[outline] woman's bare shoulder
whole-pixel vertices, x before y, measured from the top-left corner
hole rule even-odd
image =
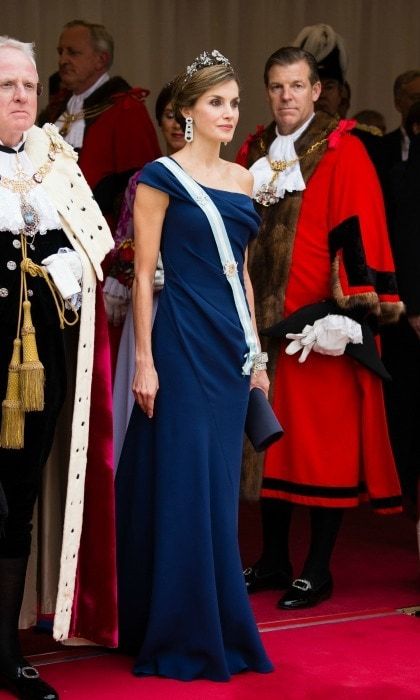
[[[251,194],[253,185],[253,176],[247,169],[240,165],[236,163],[229,163],[230,177],[238,184],[238,189],[242,191],[247,194]]]

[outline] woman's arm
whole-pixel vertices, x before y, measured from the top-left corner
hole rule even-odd
[[[255,315],[254,302],[254,297],[252,285],[249,275],[247,266],[248,256],[248,249],[245,254],[244,267],[243,271],[245,291],[251,315],[252,323],[257,337],[258,339],[258,334]],[[251,388],[258,387],[262,389],[268,397],[269,385],[269,380],[265,370],[256,370],[258,371],[251,370],[251,379],[250,386]]]
[[[169,201],[168,195],[147,185],[138,184],[134,205],[134,229],[135,243],[134,276],[132,295],[136,352],[135,353],[135,374],[132,387],[135,398],[141,408],[150,419],[153,415],[154,401],[159,387],[158,379],[153,360],[151,344],[153,297],[153,283],[160,246],[163,222]]]
[[[255,314],[253,287],[248,272],[248,248],[245,255],[243,272],[245,291],[250,311],[253,326],[257,339],[259,338],[258,333]],[[253,174],[238,164],[233,164],[235,168],[235,174],[238,184],[243,191],[250,196],[252,196],[253,182]],[[269,379],[265,370],[251,370],[250,388],[258,387],[263,390],[268,398],[269,386]]]

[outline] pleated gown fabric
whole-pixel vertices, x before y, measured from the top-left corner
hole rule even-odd
[[[135,404],[128,429],[117,473],[118,558],[120,627],[120,646],[136,656],[134,674],[157,675],[185,680],[200,678],[222,681],[245,669],[266,673],[273,668],[265,653],[247,597],[237,539],[238,498],[244,426],[249,390],[249,377],[242,374],[246,346],[230,286],[224,274],[208,219],[172,174],[157,161],[144,168],[139,181],[169,194],[170,199],[163,228],[161,249],[166,281],[161,293],[153,331],[153,355],[159,378],[154,417],[149,420]],[[242,194],[206,188],[224,221],[242,280],[245,248],[259,226],[250,198]]]

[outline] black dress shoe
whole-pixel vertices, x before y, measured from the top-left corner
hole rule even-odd
[[[28,665],[22,666],[17,666],[15,670],[15,675],[11,675],[0,673],[0,688],[5,688],[21,700],[58,700],[59,696],[57,692],[40,678],[39,673],[35,667]]]
[[[248,593],[253,593],[259,591],[272,589],[273,590],[278,590],[287,588],[291,585],[292,573],[291,569],[284,571],[278,571],[266,573],[261,573],[258,564],[255,565],[247,568],[243,572]]]
[[[320,586],[314,589],[309,580],[300,578],[295,580],[283,596],[278,602],[277,607],[288,610],[315,606],[322,601],[327,599],[331,596],[333,588],[333,582],[331,576]]]

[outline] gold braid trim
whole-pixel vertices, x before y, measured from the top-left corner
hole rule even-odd
[[[72,320],[66,318],[66,310],[65,303],[58,289],[55,284],[51,279],[46,269],[42,266],[36,264],[29,258],[25,256],[22,260],[21,265],[22,274],[28,273],[33,277],[39,276],[43,278],[47,284],[52,295],[56,308],[60,324],[60,329],[64,329],[65,326],[73,326],[79,321],[79,315],[76,309],[71,305],[71,310],[74,316]]]
[[[2,412],[0,434],[0,446],[7,449],[19,449],[23,448],[24,440],[24,432],[25,416],[20,396],[20,376],[21,354],[21,342],[20,338],[15,338],[13,345],[13,352],[8,371],[8,381],[7,385],[6,396],[2,403]]]
[[[370,125],[362,123],[356,123],[355,128],[356,129],[369,133],[375,136],[382,137],[383,137],[383,133],[380,128],[374,125]]]

